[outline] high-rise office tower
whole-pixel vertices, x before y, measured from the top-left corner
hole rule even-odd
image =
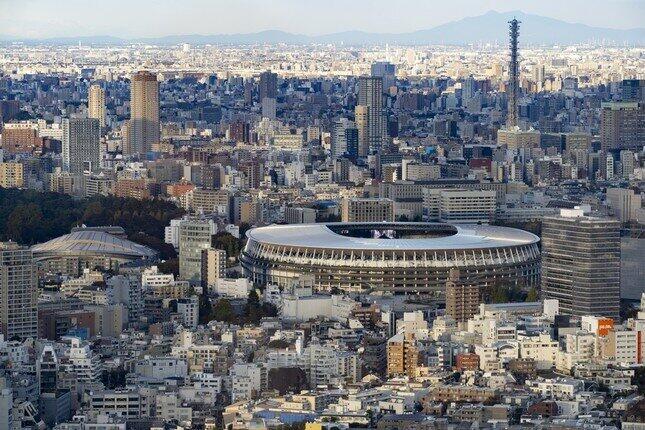
[[[637,151],[641,150],[644,145],[645,139],[645,103],[640,103],[633,101],[626,102],[612,102],[602,103],[600,135],[601,139],[601,147],[604,151],[620,149],[627,149]]]
[[[624,79],[621,84],[621,97],[623,101],[636,101],[645,102],[645,79]]]
[[[581,208],[561,210],[560,216],[545,217],[542,226],[542,273],[541,280],[544,299],[558,299],[560,313],[573,316],[593,315],[617,318],[619,314],[620,288],[620,221],[613,219],[590,216]]]
[[[462,84],[462,99],[464,100],[468,100],[474,97],[476,90],[476,81],[471,74],[470,76],[466,78]]]
[[[91,118],[83,119],[63,119],[63,139],[62,146],[63,170],[70,173],[79,174],[90,172],[96,172],[100,170],[100,123],[98,119]]]
[[[261,102],[262,112],[262,117],[274,121],[276,118],[276,113],[277,109],[276,102],[275,98],[264,97]]]
[[[185,280],[197,283],[201,283],[202,268],[202,250],[210,248],[212,236],[217,232],[217,226],[212,219],[201,217],[186,217],[180,221],[178,238],[179,248],[179,276],[181,280]]]
[[[545,68],[543,64],[538,64],[533,66],[533,79],[536,84],[536,87],[537,91],[541,91],[543,87],[543,85],[545,78]]]
[[[21,246],[13,242],[0,242],[0,331],[6,339],[16,338],[23,339],[30,337],[36,338],[38,334],[37,323],[37,297],[38,293],[37,286],[36,268],[33,259],[31,249]]]
[[[349,181],[350,175],[350,169],[352,165],[351,161],[347,157],[344,157],[334,160],[334,181],[338,183],[339,182],[344,182]]]
[[[369,109],[367,106],[357,105],[355,108],[355,122],[358,133],[358,155],[361,157],[365,157],[369,154],[368,125],[368,117]]]
[[[396,81],[396,66],[388,62],[376,62],[371,65],[371,77],[378,77],[382,78],[383,84],[383,88],[386,92],[391,87],[395,85]]]
[[[259,91],[259,95],[260,103],[265,98],[277,99],[277,74],[270,71],[266,71],[260,74]]]
[[[355,157],[357,156],[358,140],[358,131],[354,123],[345,118],[338,118],[333,124],[331,138],[331,153],[333,158],[338,158],[346,154]]]
[[[380,151],[384,144],[386,139],[386,124],[383,106],[383,80],[379,77],[366,77],[364,76],[359,78],[359,84],[358,105],[367,107],[367,137],[368,153],[376,153]]]
[[[101,129],[104,129],[106,125],[106,109],[105,92],[100,85],[95,84],[90,87],[89,91],[88,100],[88,118],[98,119],[100,124]]]
[[[621,150],[620,153],[621,172],[621,176],[625,179],[629,179],[634,172],[635,166],[635,159],[634,152],[627,150]]]
[[[358,130],[355,125],[353,125],[345,129],[346,153],[350,158],[355,160],[358,156],[359,141],[359,137]]]
[[[512,128],[518,126],[518,102],[520,89],[519,80],[518,40],[519,34],[519,27],[520,21],[514,19],[509,22],[509,31],[510,41],[509,45],[510,49],[509,74],[508,93],[508,106],[507,127]]]
[[[5,122],[8,122],[12,120],[17,116],[20,111],[20,102],[17,100],[0,100],[0,125]]]
[[[252,105],[253,101],[253,91],[254,83],[253,78],[249,78],[244,80],[244,104],[248,106]]]
[[[158,143],[160,138],[159,107],[159,83],[155,74],[145,71],[140,71],[133,76],[131,82],[131,114],[129,136],[130,142],[128,146],[129,155],[142,155],[151,150],[153,144]]]

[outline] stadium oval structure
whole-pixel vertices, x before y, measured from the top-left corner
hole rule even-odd
[[[314,287],[324,290],[337,288],[348,291],[373,290],[397,293],[426,293],[442,295],[448,280],[484,286],[497,283],[530,287],[538,285],[540,254],[538,246],[539,238],[534,234],[514,228],[484,225],[462,225],[439,223],[375,222],[371,223],[333,223],[274,225],[252,229],[247,232],[247,242],[240,258],[245,274],[258,284],[290,285],[302,275],[313,277]]]

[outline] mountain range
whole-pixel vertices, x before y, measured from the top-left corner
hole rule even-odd
[[[202,35],[196,34],[143,38],[123,38],[112,36],[69,37],[40,39],[23,39],[7,36],[0,36],[0,42],[20,42],[28,44],[61,45],[69,45],[81,43],[89,45],[124,45],[131,44],[174,45],[184,43],[199,45],[208,44],[221,45],[268,44],[334,44],[357,45],[393,44],[402,45],[430,45],[435,44],[458,45],[485,43],[505,43],[508,38],[507,22],[515,17],[522,22],[520,29],[520,43],[534,45],[566,45],[592,42],[614,44],[645,45],[645,28],[621,29],[600,28],[582,24],[570,23],[556,19],[517,11],[505,12],[490,11],[482,15],[464,18],[428,29],[404,33],[378,33],[358,31],[348,31],[314,36],[290,33],[278,30],[269,30],[251,33]]]

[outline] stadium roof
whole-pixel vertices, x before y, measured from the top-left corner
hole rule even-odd
[[[274,225],[252,229],[246,233],[249,238],[260,243],[307,248],[347,249],[365,250],[450,250],[512,247],[536,243],[540,240],[536,235],[522,230],[505,227],[482,225],[462,225],[431,223],[408,223],[385,222],[381,223],[350,223],[308,224]],[[430,231],[436,231],[443,226],[452,233],[436,237],[418,238],[364,238],[341,235],[331,230],[329,226],[337,229],[345,225],[351,227],[359,227],[396,230],[397,226],[404,227],[426,228]]]
[[[156,251],[146,246],[124,239],[115,236],[105,232],[90,229],[75,231],[41,244],[34,245],[32,248],[35,258],[59,255],[105,255],[129,259],[150,258],[156,256]]]

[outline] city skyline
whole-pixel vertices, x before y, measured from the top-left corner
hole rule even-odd
[[[197,34],[207,35],[248,33],[271,30],[314,36],[350,31],[397,33],[421,30],[494,11],[502,12],[517,11],[590,26],[622,30],[643,28],[645,13],[642,2],[630,0],[594,0],[590,1],[576,0],[564,4],[554,1],[529,1],[489,0],[485,1],[459,0],[450,3],[450,7],[414,0],[406,0],[397,3],[398,8],[392,8],[383,0],[372,1],[367,9],[364,1],[347,3],[336,0],[327,3],[325,8],[312,9],[308,3],[283,0],[273,3],[270,9],[257,0],[246,0],[242,2],[190,0],[182,3],[180,8],[165,0],[160,2],[140,1],[134,5],[123,0],[94,4],[90,10],[77,0],[58,2],[47,0],[29,0],[18,3],[14,0],[4,0],[0,5],[0,20],[1,38],[30,39],[69,37],[108,36],[127,38],[139,38]],[[138,17],[145,16],[146,11],[154,11],[154,20],[141,21]],[[603,14],[590,13],[600,8]],[[101,15],[101,20],[92,19]],[[262,13],[248,13],[256,10]],[[126,7],[128,14],[122,13]]]
[[[566,21],[624,23],[625,4],[635,6],[631,18],[639,18],[641,1],[413,1],[197,0],[82,3],[76,0],[0,0],[0,31],[16,31],[21,41],[0,36],[0,430],[305,430],[568,429],[645,430],[645,44],[645,30],[604,29]],[[26,39],[41,19],[39,34],[121,31],[113,36]],[[185,36],[132,37],[160,30]]]

